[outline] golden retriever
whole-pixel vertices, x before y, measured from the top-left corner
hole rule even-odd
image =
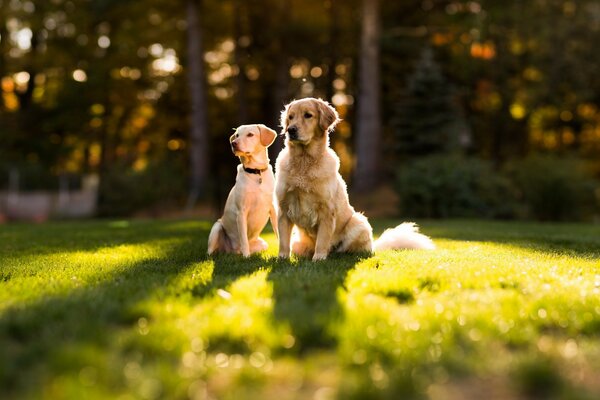
[[[223,216],[213,226],[209,235],[208,244],[208,255],[216,252],[239,253],[246,257],[253,253],[266,250],[269,245],[259,236],[270,217],[273,229],[277,233],[277,223],[275,211],[273,194],[274,188],[274,174],[268,158],[267,147],[273,143],[276,137],[276,132],[264,125],[241,125],[230,138],[230,142],[233,153],[240,158],[241,163],[237,169],[236,183],[230,192],[226,202]]]
[[[339,159],[329,145],[329,134],[340,120],[337,111],[324,100],[312,98],[307,98],[290,102],[283,111],[281,117],[282,134],[286,134],[285,147],[278,156],[276,162],[276,183],[275,191],[278,209],[277,213],[279,229],[279,258],[290,258],[290,251],[300,256],[311,257],[313,261],[326,259],[330,252],[371,252],[375,250],[409,248],[416,249],[434,249],[434,244],[428,237],[418,232],[417,226],[412,223],[404,223],[395,228],[386,230],[377,241],[373,240],[372,229],[366,217],[361,213],[356,212],[349,202],[346,185],[339,172]],[[298,230],[292,235],[294,225]]]

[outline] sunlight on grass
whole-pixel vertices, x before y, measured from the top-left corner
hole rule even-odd
[[[43,296],[65,294],[70,290],[90,285],[94,285],[111,278],[111,274],[121,271],[141,262],[155,260],[164,257],[166,250],[174,245],[174,240],[163,240],[143,244],[114,246],[101,248],[91,251],[58,252],[53,254],[32,255],[17,257],[10,257],[4,258],[2,266],[2,274],[7,277],[0,292],[0,311],[18,302],[31,302]]]
[[[279,398],[480,398],[488,395],[500,398],[547,397],[549,389],[556,398],[593,398],[598,392],[600,361],[600,257],[595,250],[599,240],[586,225],[571,241],[559,225],[551,234],[535,225],[525,225],[439,222],[427,231],[438,232],[436,251],[387,251],[373,255],[334,255],[319,264],[296,258],[289,262],[277,260],[277,239],[271,232],[263,235],[270,245],[268,252],[245,259],[236,255],[205,256],[206,240],[211,224],[205,221],[141,222],[126,223],[50,224],[31,231],[21,225],[15,238],[0,245],[15,251],[0,254],[0,386],[0,397],[93,398]],[[40,243],[49,238],[36,255],[21,244],[23,240]]]
[[[395,391],[424,394],[432,387],[447,384],[453,374],[471,371],[485,375],[497,375],[510,366],[510,349],[527,348],[539,340],[547,341],[546,336],[539,338],[540,332],[563,332],[568,335],[598,334],[600,326],[600,264],[597,259],[568,257],[563,255],[526,250],[521,247],[495,243],[439,241],[439,250],[424,257],[423,252],[385,252],[362,262],[350,273],[344,286],[347,290],[338,289],[338,297],[345,310],[345,323],[339,327],[340,353],[349,366],[369,365],[367,376],[361,377],[378,388]],[[575,339],[555,340],[554,346],[547,346],[546,351],[564,346],[577,346]],[[498,357],[489,359],[490,350]]]
[[[192,340],[198,337],[221,348],[239,351],[267,351],[284,346],[291,347],[295,341],[289,333],[289,328],[282,326],[274,326],[271,316],[273,312],[272,283],[266,279],[269,271],[265,269],[237,279],[224,287],[210,289],[210,295],[206,296],[189,310],[185,319],[182,319],[179,327],[187,333]],[[213,321],[220,321],[216,325]]]

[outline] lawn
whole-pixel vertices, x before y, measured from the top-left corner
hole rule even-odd
[[[600,225],[459,221],[423,222],[423,231],[433,236],[439,248],[434,251],[389,251],[374,255],[337,255],[317,264],[306,260],[279,261],[274,257],[278,249],[273,233],[264,235],[271,245],[268,253],[246,259],[235,256],[219,256],[209,260],[205,254],[209,221],[102,221],[0,226],[0,398],[92,399],[96,398],[185,399],[378,399],[510,399],[535,398],[600,399]],[[375,221],[376,233],[399,221]]]

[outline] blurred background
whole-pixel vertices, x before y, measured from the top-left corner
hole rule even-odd
[[[236,159],[229,150],[228,137],[238,124],[263,123],[279,131],[279,114],[289,100],[308,96],[321,97],[333,103],[344,120],[332,135],[332,145],[341,158],[341,172],[350,185],[352,203],[371,214],[423,218],[463,217],[554,220],[599,220],[600,136],[600,3],[596,0],[421,1],[325,0],[0,0],[0,221],[99,216],[169,216],[184,212],[213,217],[219,213],[235,178]],[[280,137],[271,149],[272,163],[283,144]]]

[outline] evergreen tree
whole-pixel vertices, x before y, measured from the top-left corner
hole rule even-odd
[[[397,153],[404,157],[420,156],[453,151],[458,149],[460,120],[456,107],[453,101],[453,90],[449,82],[445,79],[439,66],[435,61],[431,49],[427,48],[423,51],[414,73],[408,78],[407,89],[397,108],[397,115],[393,122],[396,138]]]

